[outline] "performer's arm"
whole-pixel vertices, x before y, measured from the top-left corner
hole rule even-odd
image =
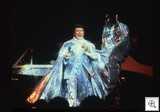
[[[95,51],[95,46],[93,44],[89,44],[89,45],[84,44],[82,47],[84,49],[84,53],[93,59],[97,59],[98,57],[96,52]]]
[[[65,43],[64,43],[61,48],[59,52],[59,57],[65,57],[63,61],[64,64],[66,65],[68,61],[68,60],[71,56],[71,54],[70,54],[68,49],[70,48],[68,47],[67,47]]]

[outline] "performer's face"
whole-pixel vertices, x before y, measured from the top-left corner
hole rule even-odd
[[[76,38],[79,40],[83,39],[84,33],[84,29],[82,28],[76,28],[74,32],[75,39]]]

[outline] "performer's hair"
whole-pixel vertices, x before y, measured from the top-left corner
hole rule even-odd
[[[85,30],[85,29],[84,25],[77,23],[79,24],[75,24],[73,28],[73,30],[74,32],[76,28],[81,28]]]

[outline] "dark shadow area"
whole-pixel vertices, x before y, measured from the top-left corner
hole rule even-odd
[[[96,109],[100,110],[103,109],[101,110],[106,109],[106,105],[104,101],[95,96],[90,96],[83,101],[82,102],[80,106],[80,109],[91,110],[98,110]]]
[[[69,109],[69,102],[68,104],[67,100],[64,99],[59,97],[57,97],[55,98],[49,102],[49,106],[52,107],[54,108],[52,109],[63,109],[61,110],[65,109]]]
[[[120,99],[121,109],[132,109],[144,111],[145,103],[145,97],[153,96],[153,78],[148,76],[146,76],[142,74],[135,73],[126,71],[123,71],[121,75],[123,77],[125,76],[126,79],[125,80],[121,80],[121,84],[119,86]]]

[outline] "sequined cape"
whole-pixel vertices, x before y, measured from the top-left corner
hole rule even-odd
[[[105,99],[108,94],[110,90],[116,83],[118,79],[118,76],[120,72],[120,65],[128,54],[130,42],[128,34],[129,33],[128,28],[124,23],[118,23],[118,27],[120,28],[120,35],[115,33],[114,27],[109,28],[105,24],[102,37],[102,49],[100,50],[95,49],[95,46],[90,42],[84,39],[81,41],[79,41],[74,38],[64,43],[60,51],[57,59],[53,65],[51,71],[44,76],[34,89],[30,96],[27,98],[27,102],[31,103],[35,103],[39,99],[43,99],[49,101],[56,97],[62,97],[68,101],[70,107],[75,107],[80,105],[83,100],[89,96],[93,95],[97,96],[101,99]],[[84,43],[88,46],[89,52],[87,52],[82,49],[82,45]],[[70,53],[71,57],[69,59],[65,59],[66,53]],[[107,35],[110,34],[110,36]]]

